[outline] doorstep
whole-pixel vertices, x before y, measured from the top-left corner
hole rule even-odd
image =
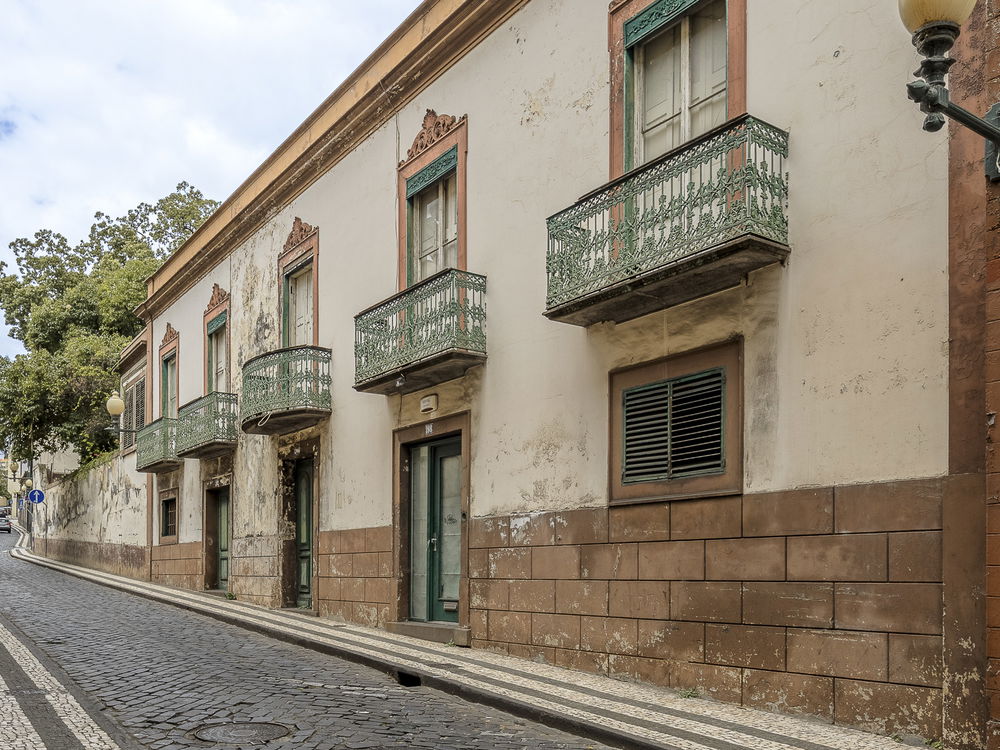
[[[469,647],[471,639],[469,628],[450,623],[436,622],[399,621],[397,622],[387,622],[385,626],[388,632],[443,644],[464,647]]]

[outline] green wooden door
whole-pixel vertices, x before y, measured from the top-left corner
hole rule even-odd
[[[218,589],[229,591],[230,543],[231,537],[230,518],[230,496],[229,487],[219,488],[216,494],[216,501],[218,517],[217,522],[218,534],[217,553]]]
[[[462,463],[460,438],[416,446],[411,449],[410,590],[410,617],[415,620],[457,622],[461,557],[461,491]]]
[[[306,459],[296,462],[294,472],[296,527],[296,536],[295,540],[297,560],[297,606],[301,608],[312,608],[311,588],[312,568],[312,512],[313,478],[313,459]]]

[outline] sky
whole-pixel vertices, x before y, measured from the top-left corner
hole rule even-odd
[[[141,202],[154,202],[185,180],[216,200],[224,200],[419,4],[418,0],[37,0],[0,0],[0,260],[13,261],[9,243],[43,228],[59,231],[74,243],[85,236],[97,210],[117,217]],[[0,334],[0,355],[23,351],[18,342]]]

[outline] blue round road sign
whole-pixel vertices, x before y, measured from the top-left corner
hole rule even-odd
[[[43,491],[36,489],[32,489],[28,494],[28,500],[33,503],[38,504],[44,501],[45,496]]]

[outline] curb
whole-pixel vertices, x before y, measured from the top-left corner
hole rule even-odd
[[[378,658],[346,648],[275,630],[265,623],[247,621],[218,610],[203,610],[191,604],[148,591],[131,591],[118,586],[114,580],[90,578],[85,570],[63,569],[62,564],[37,555],[25,547],[18,546],[10,550],[11,556],[17,559],[162,604],[166,604],[281,641],[378,670],[388,675],[405,687],[428,687],[476,703],[487,706],[548,727],[624,750],[677,750],[673,746],[661,744],[618,729],[561,713],[557,711],[432,674],[412,665],[404,665],[388,657]],[[21,537],[18,544],[26,538],[25,530],[15,526]],[[146,583],[136,579],[135,584]]]

